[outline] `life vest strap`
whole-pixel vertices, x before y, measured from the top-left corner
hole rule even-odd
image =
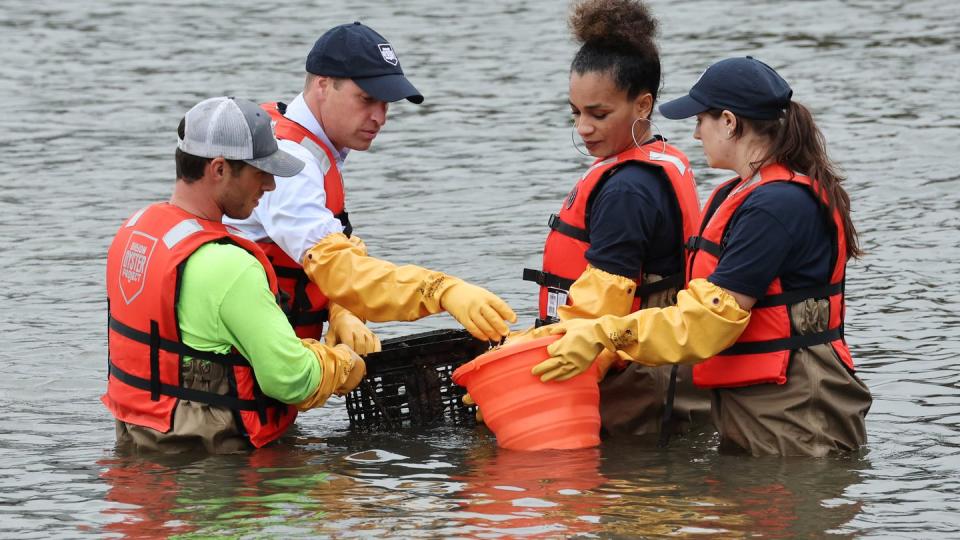
[[[843,282],[826,285],[820,285],[812,287],[791,290],[777,294],[765,296],[759,299],[753,307],[771,307],[795,304],[808,299],[817,299],[828,298],[842,292],[843,288]]]
[[[281,266],[274,266],[275,273],[279,278],[296,280],[294,287],[294,296],[289,305],[281,299],[280,304],[284,311],[290,324],[295,327],[299,326],[320,324],[326,322],[329,318],[329,310],[325,308],[318,310],[310,310],[310,302],[305,289],[311,283],[302,268],[297,268]]]
[[[159,331],[159,324],[155,321],[151,319],[150,324],[149,345],[150,385],[151,401],[159,401],[161,383],[160,376],[159,355],[161,338]]]
[[[244,411],[262,411],[266,407],[285,407],[285,405],[275,399],[264,396],[264,399],[241,399],[237,397],[161,383],[156,385],[150,380],[133,375],[123,370],[111,361],[109,365],[110,375],[129,386],[146,391],[151,391],[157,386],[159,394],[193,402],[203,403],[215,406]]]
[[[661,418],[660,429],[657,445],[660,449],[668,446],[672,431],[674,427],[674,420],[673,415],[676,391],[678,371],[678,365],[672,365],[668,387]]]
[[[305,277],[305,273],[302,268],[298,268],[274,265],[275,274],[278,278],[291,279],[300,279],[301,277]]]
[[[549,228],[559,233],[577,240],[585,242],[589,242],[589,233],[586,229],[574,226],[561,220],[557,214],[551,214],[548,220],[548,224]]]
[[[344,210],[333,217],[338,219],[341,223],[344,230],[344,234],[348,237],[352,236],[353,229],[352,225],[349,220],[349,216],[348,211]]]
[[[249,367],[249,362],[241,355],[237,353],[230,353],[224,354],[207,351],[201,351],[188,346],[181,342],[170,340],[160,337],[158,329],[154,332],[148,333],[137,330],[120,322],[111,315],[109,319],[109,328],[121,335],[130,339],[149,346],[151,350],[151,364],[156,364],[154,372],[159,372],[159,354],[152,352],[161,350],[180,355],[210,361],[229,366],[244,366]],[[152,321],[151,328],[156,324]],[[156,360],[152,357],[157,354]]]
[[[794,350],[831,342],[843,338],[842,328],[838,327],[814,334],[796,335],[785,338],[761,341],[737,343],[718,354],[721,356],[759,354],[788,350]]]
[[[722,252],[722,247],[721,245],[706,239],[700,236],[691,236],[684,245],[688,250],[695,251],[702,250],[715,257],[719,258]]]
[[[575,280],[564,278],[551,273],[529,268],[524,268],[522,280],[536,283],[541,286],[559,289],[569,291]],[[634,297],[644,297],[659,292],[673,288],[683,288],[683,274],[678,273],[669,276],[659,281],[646,284],[638,287],[635,292]]]
[[[545,272],[530,268],[523,268],[523,280],[534,282],[541,286],[554,288],[569,291],[575,280],[560,277],[555,274]]]

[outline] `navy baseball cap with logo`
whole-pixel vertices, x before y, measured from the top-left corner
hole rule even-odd
[[[380,101],[391,102],[406,99],[417,104],[422,103],[423,97],[404,75],[395,51],[390,43],[376,31],[358,22],[350,24],[339,25],[325,32],[315,43],[306,60],[306,71],[315,75],[351,79],[364,91]]]
[[[765,120],[778,118],[791,101],[792,90],[785,80],[772,68],[763,62],[749,56],[721,60],[708,67],[693,86],[687,95],[659,105],[659,110],[667,119],[681,119],[691,117],[711,109],[728,110],[737,115],[752,119]]]

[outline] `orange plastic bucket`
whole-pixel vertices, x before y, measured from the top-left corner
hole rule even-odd
[[[530,372],[533,366],[548,358],[547,346],[561,336],[549,336],[502,347],[484,354],[455,370],[452,376],[454,383],[465,387],[482,411],[484,421],[496,436],[499,447],[518,450],[569,449],[598,446],[600,427],[598,373],[595,363],[587,372],[563,382],[542,382]]]

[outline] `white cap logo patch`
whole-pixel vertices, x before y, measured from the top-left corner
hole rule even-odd
[[[398,59],[395,53],[390,44],[379,44],[378,46],[382,56],[386,62],[394,66],[398,65]]]

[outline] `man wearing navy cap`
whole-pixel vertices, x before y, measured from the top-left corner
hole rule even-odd
[[[240,220],[224,219],[262,246],[276,269],[287,315],[301,338],[319,338],[324,321],[330,321],[326,336],[328,344],[345,343],[362,355],[380,349],[379,341],[360,318],[377,321],[412,320],[447,310],[477,338],[495,340],[508,333],[507,321],[515,321],[515,313],[498,296],[445,274],[410,265],[400,267],[368,256],[362,241],[354,235],[344,203],[344,186],[340,170],[349,150],[367,151],[386,121],[388,103],[405,99],[418,105],[424,98],[405,76],[396,50],[386,38],[358,21],[331,28],[318,39],[306,58],[306,79],[303,91],[288,105],[277,102],[262,105],[272,117],[281,148],[306,162],[302,173],[277,183],[277,190],[266,194],[250,218]]]

